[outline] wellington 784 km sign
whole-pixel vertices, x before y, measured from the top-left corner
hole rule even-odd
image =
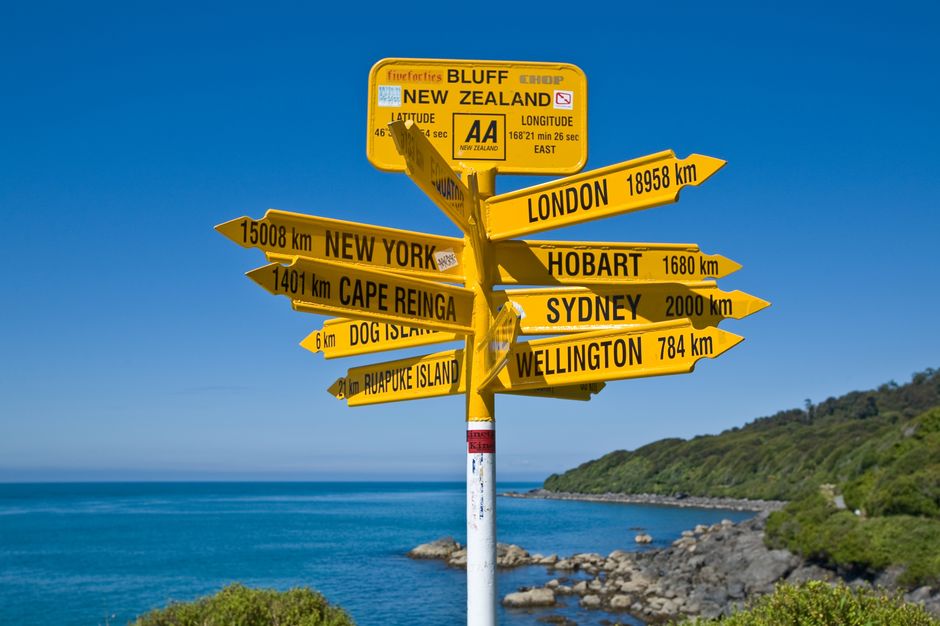
[[[744,318],[771,303],[740,291],[722,291],[715,282],[742,268],[740,264],[721,255],[704,253],[697,244],[559,241],[528,238],[545,231],[676,202],[682,189],[703,184],[725,165],[724,160],[695,153],[681,159],[671,149],[580,173],[587,157],[587,94],[585,73],[569,63],[393,59],[379,60],[368,77],[367,157],[379,169],[406,173],[461,232],[457,238],[270,209],[262,218],[238,217],[215,228],[237,244],[262,250],[268,262],[247,275],[272,294],[288,297],[294,310],[333,316],[299,342],[303,348],[328,358],[360,357],[386,351],[458,342],[463,346],[350,367],[327,391],[351,407],[466,393],[467,453],[467,622],[472,625],[495,625],[495,393],[587,402],[604,388],[606,381],[691,372],[701,358],[716,358],[744,339],[716,326],[724,320]],[[497,173],[569,175],[537,186],[495,195]]]

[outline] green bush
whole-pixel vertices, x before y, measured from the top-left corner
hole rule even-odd
[[[308,588],[297,588],[282,592],[269,589],[250,589],[240,584],[233,584],[224,588],[217,594],[186,603],[172,603],[166,608],[152,611],[134,621],[132,626],[355,626],[353,621],[342,608],[329,605],[322,595]]]
[[[921,606],[905,603],[900,595],[889,596],[868,589],[854,590],[842,584],[834,587],[819,581],[811,581],[799,586],[783,584],[778,586],[773,594],[758,599],[744,610],[719,620],[686,621],[682,624],[720,624],[724,626],[940,626],[940,620],[931,617]]]
[[[927,584],[934,585],[940,580],[940,520],[902,515],[868,518],[860,517],[846,510],[838,510],[829,505],[822,495],[814,494],[789,504],[782,510],[772,514],[768,520],[766,530],[766,541],[771,547],[788,549],[807,558],[849,571],[872,574],[893,565],[905,568],[899,582],[911,586]]]

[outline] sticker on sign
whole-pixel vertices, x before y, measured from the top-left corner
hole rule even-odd
[[[573,103],[574,101],[574,94],[572,91],[554,90],[554,109],[572,110],[574,107]]]
[[[458,261],[456,253],[451,249],[436,251],[434,254],[435,262],[439,271],[443,272],[458,265]]]

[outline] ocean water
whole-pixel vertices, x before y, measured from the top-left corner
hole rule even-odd
[[[449,535],[465,544],[464,484],[458,483],[73,483],[65,484],[0,484],[0,624],[22,626],[123,625],[148,609],[213,593],[231,582],[281,589],[309,585],[348,610],[360,626],[458,625],[465,623],[465,573],[438,562],[409,560],[404,554],[415,545]],[[497,502],[498,540],[518,544],[533,553],[568,555],[579,552],[608,553],[615,549],[637,550],[632,537],[641,529],[654,535],[654,547],[668,545],[686,529],[728,518],[736,521],[752,515],[736,511],[502,498]],[[499,609],[499,623],[516,626],[544,624],[536,618],[551,614],[569,615],[580,624],[600,624],[603,619],[641,624],[625,615],[582,611],[571,599],[565,607],[527,611]],[[527,567],[497,573],[500,596],[523,586],[542,584],[554,576],[543,567]],[[499,490],[527,490],[536,484],[499,484]]]

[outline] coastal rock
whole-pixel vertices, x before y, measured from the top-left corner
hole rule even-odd
[[[511,593],[506,595],[502,601],[503,606],[511,608],[517,608],[543,606],[551,606],[555,604],[555,595],[553,590],[546,588],[535,588],[529,590]]]
[[[601,607],[601,600],[599,596],[594,594],[589,594],[582,597],[580,601],[580,605],[585,608],[594,609]]]
[[[635,543],[640,544],[648,544],[652,543],[653,539],[651,535],[645,533],[636,535],[634,539]]]
[[[414,559],[447,559],[455,552],[461,549],[461,545],[451,537],[444,537],[431,542],[419,545],[407,553],[407,556]]]

